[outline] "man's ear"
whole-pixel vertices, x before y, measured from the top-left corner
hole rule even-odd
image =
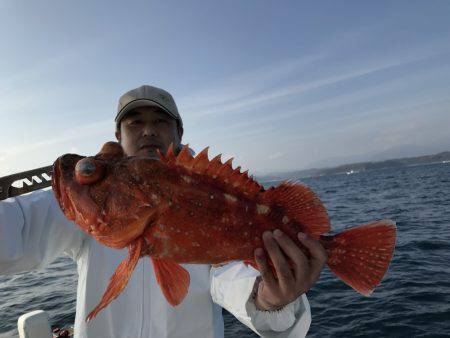
[[[116,138],[120,144],[121,141],[121,136],[120,131],[116,130],[115,134]]]
[[[180,144],[182,139],[183,133],[183,127],[181,127],[178,123],[177,125],[177,130],[179,138]]]
[[[178,144],[174,150],[176,156],[177,155],[178,155],[182,149],[183,145],[180,143],[178,143]]]

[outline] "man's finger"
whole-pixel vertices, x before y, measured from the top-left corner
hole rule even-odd
[[[305,268],[309,268],[308,258],[304,254],[299,247],[289,236],[285,234],[278,229],[274,231],[274,237],[283,251],[290,259],[294,265],[296,280],[301,275]]]
[[[319,241],[303,233],[298,233],[298,237],[300,241],[309,251],[311,255],[310,263],[311,269],[311,278],[314,283],[319,277],[327,260],[327,253]]]
[[[261,273],[261,277],[264,282],[269,288],[272,287],[277,284],[277,283],[272,272],[272,270],[268,263],[268,262],[263,249],[261,248],[257,248],[254,253],[255,259],[258,269]]]
[[[268,254],[274,266],[280,286],[281,287],[286,290],[286,289],[290,288],[294,281],[294,276],[290,268],[289,264],[279,246],[277,242],[274,238],[271,232],[268,231],[263,234],[263,241],[266,248]]]

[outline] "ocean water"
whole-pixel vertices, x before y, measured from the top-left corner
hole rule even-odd
[[[320,197],[329,211],[333,232],[338,232],[348,227],[369,222],[373,220],[389,218],[397,222],[398,237],[394,257],[385,279],[370,297],[363,297],[340,281],[326,268],[323,272],[319,281],[308,293],[312,311],[312,322],[308,337],[450,337],[450,164],[434,164],[396,169],[387,169],[344,175],[333,175],[305,179],[301,181],[311,187]],[[15,333],[17,317],[26,312],[39,308],[49,312],[53,326],[69,326],[74,319],[76,283],[76,267],[68,258],[62,257],[45,270],[5,277],[0,275],[0,337],[7,337]],[[257,337],[224,310],[227,337]]]

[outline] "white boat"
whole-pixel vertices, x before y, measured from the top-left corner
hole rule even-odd
[[[48,315],[45,311],[41,310],[36,310],[25,314],[19,317],[17,324],[19,336],[11,336],[11,338],[73,338],[73,328],[63,329],[55,329],[52,331]]]
[[[357,173],[360,171],[351,170],[349,171],[347,171],[346,174],[348,175]]]

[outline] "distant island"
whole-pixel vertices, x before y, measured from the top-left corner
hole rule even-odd
[[[289,179],[293,177],[300,178],[314,177],[327,175],[340,174],[352,174],[364,171],[370,170],[390,168],[396,168],[419,165],[438,163],[450,163],[450,151],[438,153],[438,154],[385,160],[384,161],[364,162],[340,165],[335,167],[321,168],[317,168],[285,172],[276,173],[265,175],[258,175],[256,178],[260,181],[265,181]]]

